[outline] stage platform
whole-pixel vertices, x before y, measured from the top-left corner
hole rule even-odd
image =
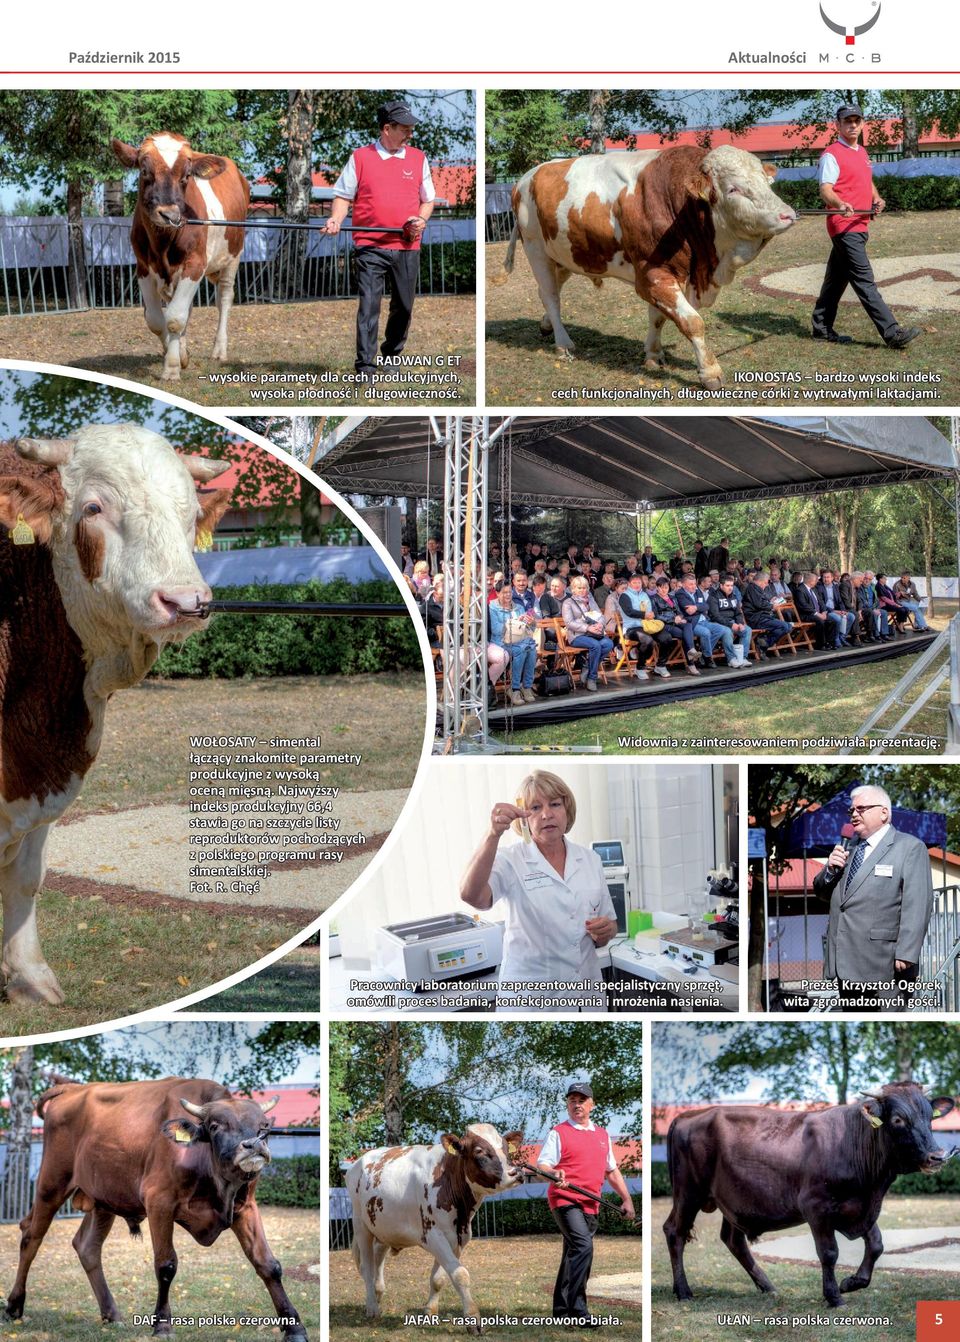
[[[921,652],[933,641],[936,631],[925,633],[907,633],[885,644],[872,644],[841,650],[788,653],[757,662],[751,660],[748,667],[741,670],[718,664],[702,669],[698,677],[689,675],[681,664],[670,668],[670,680],[653,676],[645,683],[633,678],[611,678],[594,693],[577,685],[573,692],[516,707],[491,709],[488,718],[489,730],[494,733],[504,732],[509,724],[513,731],[608,714],[628,712],[702,697],[742,691],[750,685],[761,685],[824,671],[842,669],[904,657],[912,657]]]

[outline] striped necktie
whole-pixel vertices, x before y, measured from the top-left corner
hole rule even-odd
[[[848,873],[844,889],[846,890],[850,888],[866,856],[867,844],[861,841],[856,847],[853,852],[848,868]]]

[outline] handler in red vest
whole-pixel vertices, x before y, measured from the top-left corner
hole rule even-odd
[[[862,305],[888,347],[901,350],[922,333],[920,328],[902,328],[879,292],[867,253],[868,216],[855,214],[856,210],[882,212],[885,203],[874,185],[870,160],[859,139],[863,126],[863,113],[858,105],[843,105],[837,111],[838,139],[821,154],[818,171],[821,198],[827,208],[842,211],[826,217],[827,229],[832,241],[832,248],[820,294],[813,313],[813,338],[841,344],[851,343],[851,337],[837,333],[834,326],[840,300],[848,284],[852,286]]]
[[[354,151],[334,187],[335,196],[324,232],[335,236],[351,208],[359,294],[356,371],[370,379],[377,371],[377,344],[381,303],[388,275],[391,283],[391,299],[384,337],[379,351],[384,357],[402,353],[409,331],[419,270],[419,251],[424,228],[434,209],[435,192],[426,155],[408,143],[417,120],[404,102],[395,100],[380,106],[377,115],[380,131],[378,141]],[[376,226],[404,229],[404,235],[362,231]]]
[[[599,1195],[605,1178],[620,1197],[622,1211],[630,1220],[636,1216],[633,1200],[614,1158],[611,1140],[604,1130],[595,1126],[589,1118],[594,1105],[592,1088],[586,1081],[570,1084],[566,1096],[568,1119],[551,1129],[541,1150],[538,1166],[542,1171],[560,1176],[559,1182],[549,1185],[547,1199],[564,1241],[563,1253],[553,1295],[553,1315],[583,1326],[593,1322],[586,1300],[586,1287],[593,1260],[593,1238],[598,1228],[598,1204],[566,1186],[568,1180]]]

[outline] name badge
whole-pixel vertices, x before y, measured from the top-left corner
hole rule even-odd
[[[527,873],[524,877],[524,883],[527,888],[534,889],[542,888],[552,885],[552,881],[550,877],[544,873],[534,871]]]
[[[874,875],[881,877],[888,877],[892,878],[893,874],[893,866],[889,864],[877,864],[874,869]]]

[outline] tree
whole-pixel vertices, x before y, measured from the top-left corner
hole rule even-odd
[[[28,1045],[11,1050],[9,1069],[9,1124],[6,1147],[6,1158],[0,1183],[0,1211],[5,1219],[19,1219],[24,1196],[29,1188],[33,1106],[34,1048]]]
[[[916,156],[920,136],[938,126],[943,136],[954,136],[960,126],[960,90],[898,90],[822,88],[818,90],[739,90],[728,95],[721,106],[719,119],[724,128],[740,133],[780,113],[788,115],[791,130],[795,132],[799,148],[808,149],[835,127],[836,109],[839,104],[856,103],[863,109],[865,120],[865,139],[869,148],[884,149],[902,140],[904,156]]]
[[[315,90],[288,90],[287,112],[283,124],[287,142],[286,165],[285,215],[289,220],[306,223],[309,219],[312,190],[312,141],[315,112]],[[276,268],[277,281],[282,291],[275,294],[279,301],[301,296],[303,291],[303,273],[307,252],[307,233],[298,229],[282,233],[282,264]]]
[[[234,130],[229,114],[235,103],[234,95],[226,90],[128,90],[49,89],[0,91],[0,179],[25,188],[38,188],[47,196],[55,195],[66,184],[68,240],[68,287],[71,308],[87,308],[87,287],[82,215],[95,183],[117,177],[117,164],[109,143],[113,137],[138,143],[149,130],[176,129],[198,148],[224,153],[233,148]]]
[[[657,1059],[654,1110],[675,1103],[701,1103],[737,1097],[763,1080],[762,1101],[823,1100],[846,1104],[857,1094],[894,1081],[912,1081],[929,1087],[933,1093],[955,1093],[960,1085],[960,1030],[954,1024],[916,1021],[905,1022],[887,1021],[850,1022],[825,1020],[816,1022],[674,1023],[655,1025]]]
[[[625,1134],[639,1137],[641,1088],[640,1028],[632,1024],[598,1036],[595,1027],[582,1022],[420,1023],[386,1022],[334,1022],[330,1029],[331,1070],[336,1079],[331,1098],[331,1179],[339,1180],[339,1162],[366,1146],[434,1140],[443,1131],[461,1131],[471,1121],[494,1122],[504,1130],[519,1128],[531,1141],[557,1113],[562,1101],[562,1083],[572,1075],[590,1075],[598,1103],[596,1118],[602,1124],[604,1111],[626,1113]]]
[[[672,140],[688,121],[693,100],[702,96],[698,93],[636,90],[489,90],[487,95],[486,120],[488,180],[513,181],[533,166],[555,157],[604,152],[608,139],[633,149],[638,131],[651,128],[658,132],[665,144]]]

